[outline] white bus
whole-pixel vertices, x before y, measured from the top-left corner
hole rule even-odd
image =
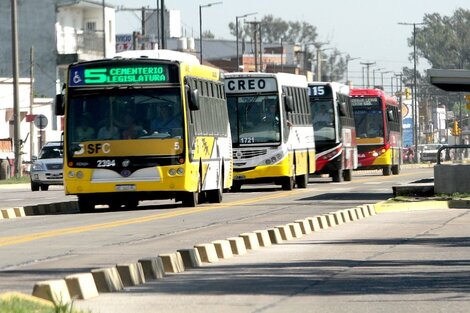
[[[305,76],[282,73],[273,74],[267,73],[230,73],[225,75],[225,88],[232,136],[234,169],[234,178],[232,190],[238,191],[243,184],[262,183],[273,183],[281,185],[283,190],[291,190],[295,186],[306,189],[309,175],[315,172],[315,143],[308,94],[308,86]]]

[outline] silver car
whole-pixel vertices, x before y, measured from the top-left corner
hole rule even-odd
[[[42,191],[48,190],[50,185],[63,185],[63,146],[61,142],[47,142],[42,148],[38,158],[33,158],[33,163],[31,167],[31,190],[33,191],[44,190]]]

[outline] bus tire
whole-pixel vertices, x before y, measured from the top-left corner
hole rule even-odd
[[[294,178],[292,177],[283,177],[281,181],[282,189],[283,190],[293,190],[294,186]]]
[[[346,169],[348,170],[343,170],[343,175],[344,181],[352,181],[352,169]]]
[[[391,166],[386,166],[384,167],[383,168],[383,176],[390,176],[392,171],[391,168]]]
[[[343,172],[342,170],[339,170],[332,172],[331,175],[333,182],[342,182],[343,180]]]
[[[78,203],[79,209],[81,213],[90,213],[94,211],[95,207],[95,206],[94,202],[87,198],[82,196],[79,196],[78,199]]]
[[[138,207],[139,203],[139,201],[135,199],[130,199],[132,200],[126,200],[124,203],[124,207],[127,209],[134,209]]]
[[[182,202],[182,206],[185,207],[196,207],[198,202],[198,196],[199,198],[198,192],[187,192],[183,195]]]
[[[399,163],[398,165],[394,165],[391,167],[391,171],[393,175],[398,175],[400,173],[401,169]]]
[[[302,175],[296,176],[296,184],[297,188],[307,188],[308,182],[308,174],[306,174]]]
[[[223,184],[224,180],[223,176],[222,176],[218,184],[219,185],[217,189],[207,191],[207,200],[211,203],[221,203],[223,199]]]
[[[235,181],[234,180],[230,189],[231,192],[240,192],[242,183]]]

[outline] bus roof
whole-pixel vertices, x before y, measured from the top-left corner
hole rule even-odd
[[[305,75],[299,75],[288,73],[273,73],[251,72],[234,72],[230,73],[224,73],[224,77],[228,79],[233,78],[262,78],[269,77],[276,78],[280,85],[291,86],[302,86],[307,87],[307,81]]]
[[[193,65],[199,65],[200,63],[198,58],[194,55],[182,52],[170,50],[129,50],[114,54],[114,58],[139,59],[154,59],[174,61],[184,62]]]
[[[393,97],[386,94],[383,90],[374,88],[354,88],[350,89],[350,96],[355,97],[383,97],[386,99],[387,103],[397,104],[397,102],[396,97]]]
[[[308,82],[308,85],[311,86],[321,86],[330,85],[333,91],[339,92],[346,95],[349,95],[350,91],[350,87],[347,85],[342,83],[336,82],[324,82],[315,81],[311,82]]]

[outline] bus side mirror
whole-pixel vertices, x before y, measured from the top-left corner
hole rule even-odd
[[[55,113],[57,116],[61,116],[64,115],[64,95],[62,94],[57,94],[55,98]]]
[[[284,104],[286,112],[290,112],[289,113],[293,111],[293,97],[291,96],[285,95],[284,98]]]
[[[395,117],[394,119],[393,111],[392,110],[388,110],[387,112],[387,116],[389,121],[394,121]]]
[[[195,90],[190,90],[189,95],[189,106],[190,110],[195,111],[200,109],[199,97],[199,93],[197,89],[193,89]]]
[[[340,115],[343,116],[347,116],[347,111],[346,102],[341,102],[339,103],[339,107]]]

